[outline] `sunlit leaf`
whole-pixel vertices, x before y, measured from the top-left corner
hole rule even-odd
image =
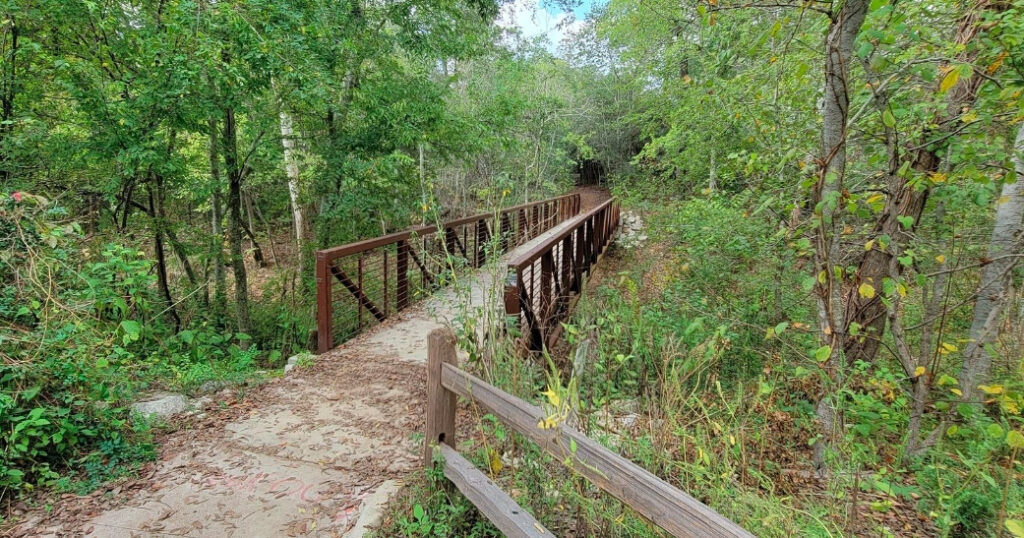
[[[980,389],[987,394],[994,395],[1001,394],[1005,388],[1001,385],[979,385],[978,389]]]
[[[960,76],[960,72],[956,69],[952,69],[947,73],[943,79],[940,84],[939,91],[943,93],[948,91],[950,89],[959,81]]]

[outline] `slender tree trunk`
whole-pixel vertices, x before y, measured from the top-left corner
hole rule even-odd
[[[161,212],[159,204],[161,181],[158,175],[153,176],[147,190],[148,192],[149,211],[153,225],[154,237],[154,249],[157,265],[158,286],[167,304],[166,312],[169,318],[174,322],[176,333],[181,327],[181,320],[179,316],[169,287],[164,244],[164,222],[160,216]]]
[[[848,78],[854,43],[867,14],[868,0],[847,0],[831,22],[825,42],[825,89],[822,109],[821,156],[818,160],[818,178],[812,195],[818,227],[815,244],[817,277],[816,292],[818,301],[820,337],[821,346],[830,346],[830,352],[824,367],[832,387],[827,387],[815,406],[823,436],[815,443],[815,464],[820,474],[825,471],[825,452],[841,431],[841,422],[835,408],[835,386],[842,383],[841,361],[845,330],[841,285],[833,269],[840,261],[840,245],[837,221],[843,204],[841,199],[846,162],[847,121],[849,113],[849,97]]]
[[[12,16],[10,23],[10,48],[4,51],[3,63],[1,64],[5,72],[1,74],[0,85],[0,180],[7,181],[11,176],[7,143],[13,129],[14,106],[17,84],[17,58],[19,43],[19,27]]]
[[[716,162],[716,156],[715,149],[713,146],[711,149],[710,161],[709,174],[709,184],[708,188],[710,193],[714,193],[717,191]]]
[[[970,340],[965,349],[959,385],[965,401],[971,401],[979,385],[987,381],[991,368],[992,357],[986,348],[995,338],[1000,315],[1008,299],[1007,294],[1010,272],[1017,263],[1021,248],[1019,240],[1024,212],[1024,124],[1020,125],[1015,141],[1013,160],[1016,172],[1016,181],[1003,184],[1000,198],[997,202],[995,219],[986,257],[991,260],[983,269],[969,335]]]
[[[286,171],[288,178],[288,188],[295,232],[297,255],[297,263],[299,274],[305,275],[304,230],[304,222],[300,197],[300,187],[299,183],[300,173],[295,147],[293,123],[291,115],[282,108],[280,115],[280,126]]]
[[[233,108],[229,107],[224,110],[224,123],[222,133],[222,146],[225,168],[229,182],[228,201],[228,236],[230,247],[230,258],[235,280],[235,310],[238,333],[251,334],[252,327],[250,317],[247,275],[243,256],[242,237],[243,233],[242,210],[242,171],[238,160],[236,124]],[[248,340],[242,340],[241,345],[245,348]]]
[[[259,207],[258,202],[254,197],[251,192],[246,192],[245,195],[247,209],[250,213],[250,221],[253,214],[262,223],[267,234],[267,239],[271,255],[271,259],[274,266],[278,266],[275,244],[272,235],[272,231],[269,223],[264,217]]]
[[[429,204],[429,198],[425,180],[424,151],[423,142],[419,141],[417,145],[418,155],[418,173],[421,192],[421,208],[428,208]],[[424,209],[421,213],[420,225],[426,225],[426,210]]]
[[[886,325],[886,307],[880,294],[870,297],[863,297],[857,291],[862,283],[868,283],[876,287],[888,276],[888,268],[893,255],[891,249],[875,248],[863,254],[853,279],[847,281],[844,292],[847,314],[845,331],[855,324],[864,337],[846,340],[845,353],[848,364],[860,360],[871,362],[877,354]],[[886,207],[873,229],[873,237],[888,236],[893,243],[905,244],[913,227],[920,221],[930,189],[908,184],[908,178],[891,171],[888,175]],[[927,144],[927,140],[938,138],[958,127],[960,114],[974,102],[979,88],[986,79],[982,74],[976,73],[969,78],[960,80],[947,94],[945,111],[931,122],[939,127],[926,129],[915,145],[919,147],[910,159],[914,170],[926,174],[939,172],[941,147]],[[956,41],[964,49],[955,59],[961,63],[972,63],[977,57],[978,52],[967,47],[982,29],[982,11],[998,7],[987,0],[978,0],[960,20]],[[909,217],[913,220],[908,228],[893,217]],[[903,270],[902,264],[898,269],[901,275]]]
[[[225,262],[223,254],[223,234],[222,223],[223,219],[221,199],[221,178],[217,137],[218,139],[218,126],[216,120],[210,119],[208,123],[209,131],[209,158],[211,178],[214,186],[211,203],[211,236],[210,253],[214,270],[214,290],[213,311],[216,322],[220,324],[226,315],[226,281]]]
[[[165,229],[168,241],[177,258],[182,265],[191,286],[195,289],[199,284],[199,279],[194,267],[189,258],[184,245],[179,239],[173,229],[169,225]],[[208,293],[204,292],[202,300],[204,306],[208,305],[209,301],[209,297]],[[166,215],[161,217],[166,219]]]
[[[262,248],[255,235],[254,218],[253,206],[251,196],[243,190],[242,195],[242,199],[245,210],[247,224],[243,222],[243,230],[250,241],[254,260],[260,268],[267,267],[267,263]],[[273,240],[268,237],[268,242]]]

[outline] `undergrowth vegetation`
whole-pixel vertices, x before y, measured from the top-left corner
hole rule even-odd
[[[152,262],[139,249],[121,244],[90,241],[60,205],[39,195],[0,193],[0,317],[6,329],[0,340],[0,500],[47,484],[86,493],[108,479],[131,471],[134,465],[155,455],[150,425],[131,416],[129,405],[145,390],[163,388],[192,392],[208,381],[243,381],[259,368],[278,365],[282,350],[290,348],[278,339],[294,321],[280,312],[268,312],[265,333],[255,335],[256,343],[243,350],[237,342],[251,342],[254,336],[231,333],[215,319],[196,320],[191,328],[178,331],[163,315],[165,306],[157,296]],[[259,352],[262,343],[273,347],[274,353]]]
[[[472,355],[467,365],[509,393],[546,405],[570,405],[566,422],[719,511],[758,536],[915,535],[998,535],[1003,521],[1024,510],[1024,490],[1020,482],[1018,378],[995,379],[1010,399],[994,399],[979,412],[962,406],[938,442],[920,457],[908,458],[902,453],[911,409],[897,365],[883,361],[853,366],[841,394],[846,430],[823,474],[812,466],[814,445],[819,439],[814,404],[824,374],[813,331],[813,303],[802,277],[808,249],[801,241],[792,239],[771,213],[746,209],[760,205],[743,193],[732,199],[709,197],[668,204],[631,200],[631,210],[645,217],[650,242],[632,250],[613,245],[565,328],[568,344],[548,357],[518,358],[511,348],[498,346],[489,356]],[[663,536],[658,530],[496,420],[468,403],[458,442],[460,450],[557,535],[606,536]],[[423,471],[399,501],[381,536],[495,536],[499,535],[437,471]],[[461,331],[464,348],[479,349],[471,331]]]

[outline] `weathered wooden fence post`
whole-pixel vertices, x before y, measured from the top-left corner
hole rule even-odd
[[[428,337],[427,395],[425,434],[423,455],[425,468],[430,468],[433,464],[433,447],[441,443],[455,447],[455,437],[456,395],[442,386],[442,365],[446,363],[457,367],[457,357],[455,337],[448,328],[439,328],[432,331]]]

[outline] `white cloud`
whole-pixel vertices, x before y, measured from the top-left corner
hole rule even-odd
[[[555,53],[562,41],[585,26],[585,21],[576,19],[572,13],[563,12],[553,13],[543,6],[539,5],[538,0],[516,0],[503,5],[497,22],[499,26],[510,29],[518,29],[522,36],[529,40],[540,37],[544,40],[546,47],[550,52]]]

